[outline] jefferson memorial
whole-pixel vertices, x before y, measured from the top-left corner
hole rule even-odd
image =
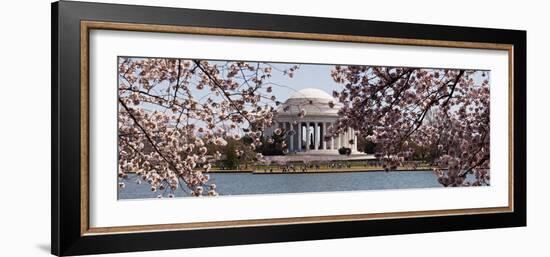
[[[338,149],[342,147],[350,148],[353,154],[357,152],[357,137],[354,130],[350,128],[344,133],[333,137],[328,133],[328,129],[334,125],[338,117],[338,112],[342,105],[335,99],[323,90],[312,88],[307,88],[298,91],[290,97],[282,104],[278,106],[277,113],[275,119],[277,123],[270,129],[271,134],[277,127],[289,131],[293,131],[286,139],[289,153],[316,155],[334,154],[338,156]]]

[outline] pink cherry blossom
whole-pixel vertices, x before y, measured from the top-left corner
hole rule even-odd
[[[271,78],[272,66],[266,63],[251,63],[239,61],[213,62],[202,60],[159,58],[131,58],[121,57],[118,64],[119,94],[118,128],[119,160],[119,187],[124,189],[124,181],[134,172],[138,177],[138,181],[147,181],[152,192],[168,190],[170,195],[174,196],[174,191],[183,186],[188,187],[194,196],[210,195],[217,196],[216,187],[208,187],[209,177],[203,174],[211,169],[210,161],[222,158],[219,152],[209,152],[209,147],[227,145],[226,138],[231,137],[238,139],[244,134],[243,130],[247,129],[249,135],[254,141],[249,147],[253,149],[261,144],[264,129],[273,125],[276,96],[272,94],[271,86],[265,90],[260,90]],[[292,66],[280,72],[292,77],[298,66]],[[238,149],[236,155],[242,155],[245,151]],[[205,185],[209,191],[204,190]]]
[[[336,134],[344,132],[348,127],[355,129],[368,141],[376,143],[379,152],[388,167],[395,166],[421,151],[430,152],[424,159],[440,167],[435,171],[440,183],[445,186],[470,186],[489,185],[490,152],[489,154],[490,127],[489,79],[479,80],[490,75],[488,71],[463,70],[362,66],[335,66],[331,74],[334,81],[342,85],[341,89],[334,90],[333,94],[343,105],[336,128],[331,131]],[[466,182],[465,178],[470,173],[474,173],[475,183]]]

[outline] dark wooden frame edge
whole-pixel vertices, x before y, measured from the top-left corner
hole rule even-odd
[[[52,175],[52,254],[67,255],[169,249],[244,244],[368,236],[524,226],[526,222],[526,31],[459,27],[322,18],[199,10],[61,1],[52,4],[52,157],[51,169]],[[512,44],[514,48],[513,65],[513,124],[514,208],[513,212],[395,219],[242,227],[191,230],[91,235],[82,236],[80,224],[81,211],[80,198],[80,107],[80,24],[81,20],[184,26],[312,33],[435,40]]]

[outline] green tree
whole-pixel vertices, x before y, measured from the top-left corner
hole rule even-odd
[[[286,137],[286,133],[282,133],[279,135],[274,134],[268,137],[262,137],[262,146],[257,148],[256,152],[260,153],[265,156],[280,155],[284,155],[284,151],[283,144],[285,141]]]
[[[366,140],[366,138],[362,136],[358,136],[357,145],[357,149],[368,154],[374,154],[376,151],[377,147],[376,143],[368,140]],[[373,135],[373,131],[372,127],[368,127],[367,130],[366,136],[370,136]]]
[[[232,140],[228,140],[228,144],[225,147],[224,152],[225,156],[225,160],[223,162],[226,168],[229,169],[237,169],[239,165],[240,159],[239,161],[239,156],[236,151],[238,149],[237,146],[237,142],[239,141],[235,140],[231,139]]]

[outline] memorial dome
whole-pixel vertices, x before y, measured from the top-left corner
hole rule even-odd
[[[278,116],[297,116],[303,109],[305,112],[305,116],[337,116],[338,111],[343,105],[326,92],[322,90],[314,88],[306,88],[296,92],[277,108]]]

